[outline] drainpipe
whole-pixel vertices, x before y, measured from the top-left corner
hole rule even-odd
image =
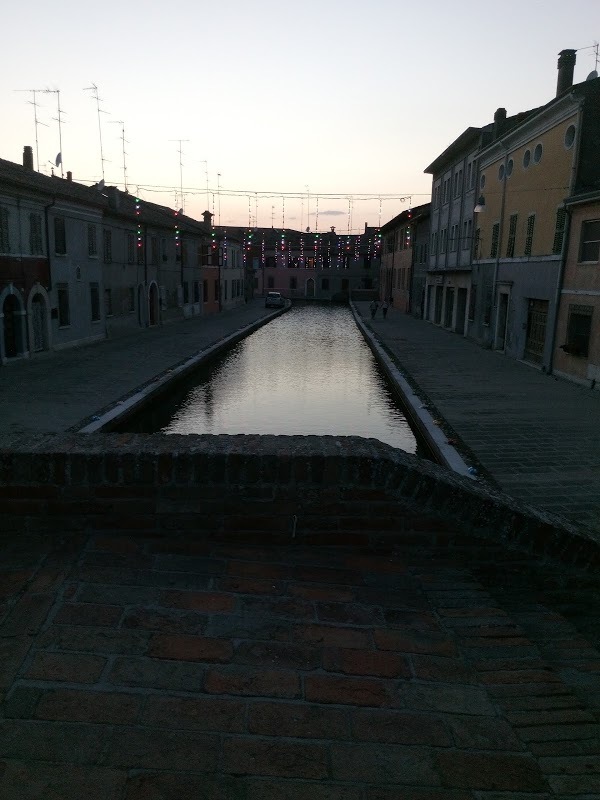
[[[498,241],[498,247],[495,261],[492,290],[492,310],[491,329],[492,335],[491,350],[495,349],[497,329],[497,315],[498,311],[497,296],[497,284],[503,237],[507,176],[508,149],[504,143],[500,142],[505,149],[504,164],[504,169],[500,215]]]
[[[549,375],[553,373],[554,354],[558,325],[558,314],[560,306],[568,248],[567,247],[570,235],[571,221],[571,213],[569,209],[566,209],[565,227],[562,246],[560,263],[555,294],[555,303],[551,336],[551,345],[549,362],[547,370]],[[577,170],[583,123],[583,116],[582,112],[584,101],[580,99],[577,129],[577,138],[574,147],[569,194],[573,194],[576,184]]]

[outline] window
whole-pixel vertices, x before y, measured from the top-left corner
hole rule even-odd
[[[194,280],[193,285],[193,302],[197,304],[200,300],[200,295],[199,282]]]
[[[593,221],[586,221],[582,223],[580,246],[580,251],[579,262],[596,262],[600,261],[600,219]]]
[[[563,208],[558,208],[556,216],[555,232],[553,244],[553,254],[561,254],[564,240],[566,220],[566,210]]]
[[[88,255],[90,258],[94,258],[98,256],[97,249],[97,233],[96,226],[92,224],[88,224],[87,228],[88,248]]]
[[[512,158],[508,160],[506,169],[506,173],[509,178],[512,174],[514,167],[514,162]]]
[[[135,311],[135,288],[132,286],[127,289],[127,310],[130,314]]]
[[[570,149],[574,145],[576,129],[574,125],[570,125],[567,129],[565,133],[564,140],[564,145],[566,149]]]
[[[271,276],[267,278],[267,288],[272,289],[274,288],[274,278]]]
[[[589,350],[589,343],[593,310],[593,306],[570,305],[567,328],[567,342],[560,347],[568,354],[579,357],[587,357]]]
[[[499,165],[498,174],[498,178],[501,182],[504,178],[505,174],[505,168],[504,164]]]
[[[294,275],[293,277],[290,277],[290,280],[289,285],[291,290],[295,290],[297,287],[297,279]]]
[[[227,300],[228,298],[228,282],[226,279],[223,283],[224,293],[224,300]]]
[[[218,301],[220,296],[219,293],[219,283],[218,279],[214,279],[214,301]]]
[[[186,280],[186,282],[183,282],[183,303],[185,304],[189,303],[189,284]]]
[[[66,254],[66,240],[65,221],[64,217],[54,217],[54,224],[55,254],[60,255]]]
[[[443,202],[444,204],[448,202],[449,196],[450,183],[450,179],[449,178],[444,181],[443,186]]]
[[[112,263],[112,231],[108,229],[103,229],[103,259],[104,263]]]
[[[58,310],[58,320],[60,328],[70,326],[69,297],[68,285],[65,283],[59,283],[57,286]]]
[[[329,290],[329,279],[327,278],[323,278],[321,284],[322,291],[323,290]]]
[[[524,256],[530,256],[532,252],[533,237],[534,233],[535,219],[535,214],[533,214],[528,216],[527,220],[525,245],[524,252]]]
[[[0,206],[0,252],[6,253],[10,252],[9,223],[9,214],[8,209]]]
[[[485,187],[486,179],[486,175],[484,174],[482,174],[480,178],[480,188],[482,191]]]
[[[98,283],[90,283],[90,291],[91,313],[91,318],[92,322],[100,321],[101,317],[100,310],[100,302],[99,287]]]
[[[509,227],[507,244],[506,255],[507,258],[512,258],[514,257],[517,226],[518,214],[511,214],[509,220]]]
[[[440,233],[440,253],[445,253],[446,251],[447,239],[447,230],[445,227]]]
[[[450,245],[449,249],[451,253],[457,250],[458,242],[458,225],[454,224],[451,228],[450,241]]]
[[[530,149],[526,150],[523,156],[523,166],[525,169],[529,167],[531,160],[531,154]]]
[[[112,293],[110,288],[106,288],[104,291],[105,316],[108,317],[113,315],[112,298]]]
[[[542,143],[538,143],[534,149],[533,158],[534,163],[537,164],[539,163],[542,157],[543,149]]]
[[[30,255],[43,255],[42,227],[42,219],[40,214],[34,213],[29,213],[29,233]]]
[[[204,279],[203,284],[203,302],[208,302],[209,297],[208,296],[208,281]]]
[[[467,166],[467,177],[466,182],[468,190],[472,185],[472,167],[473,165],[471,161]]]
[[[151,236],[151,263],[154,265],[158,264],[158,240],[156,236]]]
[[[163,262],[166,262],[168,260],[167,247],[167,242],[166,238],[161,238],[160,242],[161,256]]]
[[[132,232],[127,232],[126,235],[127,261],[129,264],[133,264],[135,260],[135,236]]]
[[[468,249],[471,243],[470,241],[472,233],[472,220],[468,220],[464,222],[463,231],[463,236],[462,249]]]
[[[492,231],[490,253],[490,258],[496,258],[498,254],[499,236],[499,222],[493,223]]]

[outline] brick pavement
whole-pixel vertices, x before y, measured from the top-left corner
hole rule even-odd
[[[112,534],[75,533],[54,538],[25,534],[5,542],[0,577],[0,693],[4,694],[0,727],[0,796],[6,800],[41,800],[90,796],[102,800],[535,800],[600,798],[600,611],[589,599],[600,596],[599,578],[548,567],[490,544],[466,540],[462,548],[430,548],[406,535],[395,544],[374,550],[289,543],[251,544],[261,537],[205,538],[187,534],[140,538]]]
[[[500,353],[484,349],[468,339],[393,309],[384,321],[380,316],[371,322],[367,303],[356,303],[361,315],[415,387],[419,403],[428,403],[437,419],[444,423],[449,437],[456,440],[470,462],[479,464],[483,476],[491,479],[506,493],[540,508],[600,531],[600,393],[545,374],[530,365],[506,357]]]
[[[0,440],[4,443],[34,432],[62,432],[74,426],[189,357],[208,348],[220,340],[273,313],[264,309],[264,301],[258,298],[249,303],[212,317],[195,317],[158,327],[141,330],[86,346],[39,355],[29,360],[13,362],[0,370]]]

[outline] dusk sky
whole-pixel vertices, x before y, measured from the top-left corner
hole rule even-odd
[[[315,227],[322,231],[334,224],[340,233],[386,222],[409,205],[398,198],[412,196],[412,206],[429,201],[431,180],[422,170],[467,127],[486,124],[500,105],[511,114],[546,103],[555,95],[557,53],[564,48],[578,49],[574,82],[582,81],[596,67],[592,46],[600,37],[600,4],[595,0],[507,0],[500,4],[471,1],[411,3],[401,0],[307,0],[303,3],[277,3],[270,0],[166,3],[66,0],[52,3],[38,1],[4,6],[0,99],[2,114],[0,158],[21,163],[24,144],[35,146],[34,111],[30,89],[60,89],[63,169],[85,184],[98,181],[102,174],[96,101],[85,87],[98,86],[106,184],[124,185],[120,120],[125,124],[128,189],[144,198],[200,216],[208,204],[221,224],[281,226],[284,207],[286,228]],[[37,93],[40,171],[49,173],[59,149],[55,93]],[[181,197],[178,139],[182,139],[184,201]],[[378,200],[379,195],[393,195],[396,199]],[[295,193],[303,199],[282,196]]]

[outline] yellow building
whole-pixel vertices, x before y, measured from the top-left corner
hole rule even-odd
[[[493,348],[551,369],[555,324],[564,259],[566,209],[565,199],[575,193],[598,185],[600,164],[593,154],[600,135],[600,78],[571,86],[576,52],[568,50],[560,54],[557,97],[544,106],[531,112],[518,126],[503,134],[500,118],[494,141],[479,154],[479,186],[474,225],[475,253],[472,283],[477,305],[474,321],[476,338],[486,339]]]

